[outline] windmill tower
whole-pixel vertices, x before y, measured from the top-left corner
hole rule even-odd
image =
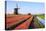
[[[18,8],[19,10],[18,5],[16,2],[16,8],[14,8],[14,14],[18,15]]]

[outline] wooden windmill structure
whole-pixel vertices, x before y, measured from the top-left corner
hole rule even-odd
[[[16,2],[16,8],[14,8],[14,14],[18,15],[18,8],[19,10],[18,5]]]

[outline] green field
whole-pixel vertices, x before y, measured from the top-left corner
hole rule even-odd
[[[41,19],[45,19],[45,14],[37,14],[35,15],[41,18]]]
[[[45,19],[45,14],[34,14],[36,15],[32,15],[34,16],[33,23],[34,27],[37,28],[46,28],[44,27],[46,26],[41,23],[40,22],[37,18],[37,16],[41,18],[41,19]],[[31,26],[30,29],[32,28]]]
[[[42,24],[40,24],[39,20],[36,18],[34,18],[34,23],[37,27],[42,28],[46,27]],[[41,19],[45,19],[45,14],[37,14],[36,16],[40,17]]]
[[[42,24],[41,24],[39,20],[34,16],[33,23],[32,24],[34,25],[35,29],[41,28],[45,28],[46,27]],[[34,29],[31,27],[29,27],[29,29]]]
[[[45,19],[45,16],[41,15],[39,17],[43,19]]]
[[[42,24],[40,24],[39,20],[36,18],[34,18],[34,25],[38,28],[44,28],[44,25]]]

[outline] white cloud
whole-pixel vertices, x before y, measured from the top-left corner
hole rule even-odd
[[[6,14],[13,14],[14,12],[14,10],[10,10],[12,11],[7,11]]]

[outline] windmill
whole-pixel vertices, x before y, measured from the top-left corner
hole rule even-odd
[[[18,5],[16,2],[16,8],[14,8],[14,14],[18,15],[18,8],[19,10]]]

